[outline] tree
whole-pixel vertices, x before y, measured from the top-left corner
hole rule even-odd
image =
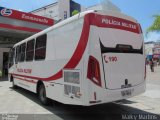
[[[153,17],[155,18],[153,24],[147,29],[147,33],[152,32],[160,32],[160,15],[154,15]]]
[[[72,13],[72,17],[73,16],[79,13],[79,11],[78,10],[74,10]]]

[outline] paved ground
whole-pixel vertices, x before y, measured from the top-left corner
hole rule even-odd
[[[143,94],[139,96],[123,101],[120,103],[113,103],[96,106],[88,107],[72,106],[60,104],[51,104],[50,106],[46,107],[41,105],[36,95],[32,93],[22,89],[13,90],[11,87],[11,83],[10,83],[4,79],[0,81],[0,113],[3,115],[0,115],[0,119],[6,117],[6,113],[11,114],[23,114],[25,115],[13,116],[8,116],[11,117],[18,118],[18,120],[63,120],[116,120],[126,119],[131,120],[141,120],[139,119],[148,120],[160,120],[160,117],[157,115],[160,115],[160,67],[155,68],[155,72],[153,73],[150,72],[149,67],[147,67],[147,91]],[[8,119],[4,119],[2,120],[6,120]],[[42,114],[44,115],[39,115]]]
[[[135,107],[142,110],[152,113],[159,114],[160,116],[160,67],[155,67],[155,72],[151,72],[149,66],[147,66],[147,79],[146,77],[147,83],[147,89],[145,93],[139,96],[129,99],[130,100],[136,102],[127,106],[130,106]]]

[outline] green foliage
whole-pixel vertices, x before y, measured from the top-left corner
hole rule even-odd
[[[153,24],[147,29],[147,33],[152,32],[160,32],[160,15],[154,15],[153,17],[155,18]]]
[[[78,10],[74,10],[72,13],[72,17],[73,16],[79,13],[79,11]]]
[[[0,69],[0,77],[2,77],[2,71]]]

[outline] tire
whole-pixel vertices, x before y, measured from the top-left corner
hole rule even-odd
[[[42,83],[39,87],[38,92],[38,96],[41,103],[46,106],[47,105],[49,105],[49,100],[46,96],[46,92],[45,87]]]
[[[17,89],[17,85],[15,85],[14,80],[13,76],[12,78],[11,76],[12,82],[12,87],[13,89]]]

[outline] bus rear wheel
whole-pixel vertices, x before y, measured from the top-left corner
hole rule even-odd
[[[48,105],[49,104],[49,100],[46,96],[46,92],[45,87],[42,83],[39,87],[38,92],[38,94],[40,101],[43,105]]]

